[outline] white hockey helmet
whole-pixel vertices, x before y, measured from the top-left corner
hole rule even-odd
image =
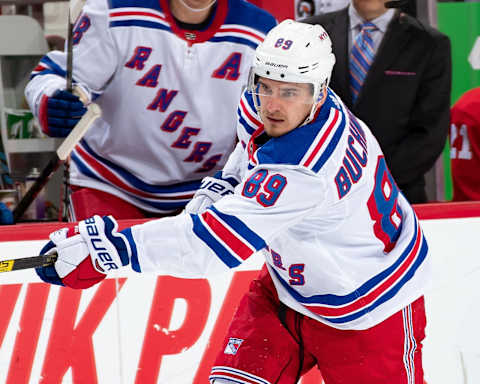
[[[274,80],[285,82],[304,83],[313,84],[313,105],[310,115],[304,124],[312,119],[319,99],[320,92],[328,86],[335,61],[330,38],[322,26],[303,23],[287,19],[270,30],[262,44],[257,47],[252,68],[250,72],[248,88],[253,93],[255,92],[256,82],[259,76]],[[258,110],[258,99],[254,96],[255,103]]]

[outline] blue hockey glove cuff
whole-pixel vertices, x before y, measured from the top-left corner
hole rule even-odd
[[[55,269],[54,265],[51,266],[35,268],[37,274],[43,281],[48,283],[57,285],[64,286],[61,279]],[[41,255],[53,253],[57,250],[55,248],[55,244],[53,241],[49,241],[42,249],[40,252]]]
[[[38,118],[43,132],[49,136],[54,137],[66,137],[75,126],[87,110],[84,105],[80,100],[78,96],[71,93],[65,90],[58,90],[51,97],[44,95],[42,97],[38,111]]]

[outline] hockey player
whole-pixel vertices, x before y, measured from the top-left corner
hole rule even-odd
[[[453,201],[475,201],[480,200],[480,110],[480,88],[478,87],[469,90],[462,95],[454,105],[451,110],[451,116],[450,139],[451,147],[450,151],[453,188]]]
[[[101,108],[104,114],[90,129],[71,155],[70,182],[72,188],[73,220],[85,219],[95,213],[112,214],[119,218],[135,218],[179,212],[192,197],[203,178],[222,168],[235,145],[236,134],[236,107],[243,88],[246,84],[251,61],[256,47],[276,22],[270,14],[242,0],[146,0],[88,0],[75,27],[73,38],[73,80]],[[78,98],[65,90],[66,52],[53,51],[44,56],[33,72],[25,93],[31,109],[39,121],[44,132],[51,136],[66,136],[86,110]]]
[[[238,265],[256,253],[265,258],[266,265],[243,298],[233,319],[210,376],[211,383],[295,384],[306,371],[318,365],[327,384],[347,383],[370,384],[423,383],[422,342],[426,322],[423,293],[429,278],[428,247],[415,213],[395,184],[377,142],[365,124],[350,113],[328,85],[334,61],[329,37],[322,27],[286,20],[271,30],[256,51],[247,89],[241,98],[239,110],[239,142],[222,172],[223,179],[207,178],[186,211],[174,217],[159,219],[118,232],[114,218],[95,216],[79,223],[77,230],[61,230],[52,234],[42,253],[58,252],[58,259],[54,266],[37,270],[43,280],[75,288],[86,288],[102,280],[108,273],[128,264],[137,272],[157,271],[181,277],[211,276]],[[226,180],[239,182],[234,189]]]

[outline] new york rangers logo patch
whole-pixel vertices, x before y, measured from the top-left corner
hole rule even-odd
[[[185,32],[185,38],[190,41],[191,41],[195,40],[197,36],[196,35],[195,33],[189,32]]]
[[[234,338],[230,338],[224,351],[224,354],[235,355],[240,347],[244,340],[242,339]]]

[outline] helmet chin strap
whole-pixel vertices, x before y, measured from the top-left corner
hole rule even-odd
[[[307,124],[312,121],[315,115],[319,108],[321,108],[324,103],[325,97],[326,99],[327,86],[327,82],[325,82],[322,86],[322,87],[319,93],[317,100],[312,106],[310,113],[303,122],[303,123],[298,126],[302,126]]]
[[[186,4],[184,0],[179,0],[185,8],[186,8],[193,12],[201,12],[206,10],[213,6],[216,2],[216,0],[212,0],[208,5],[202,8],[193,8]]]

